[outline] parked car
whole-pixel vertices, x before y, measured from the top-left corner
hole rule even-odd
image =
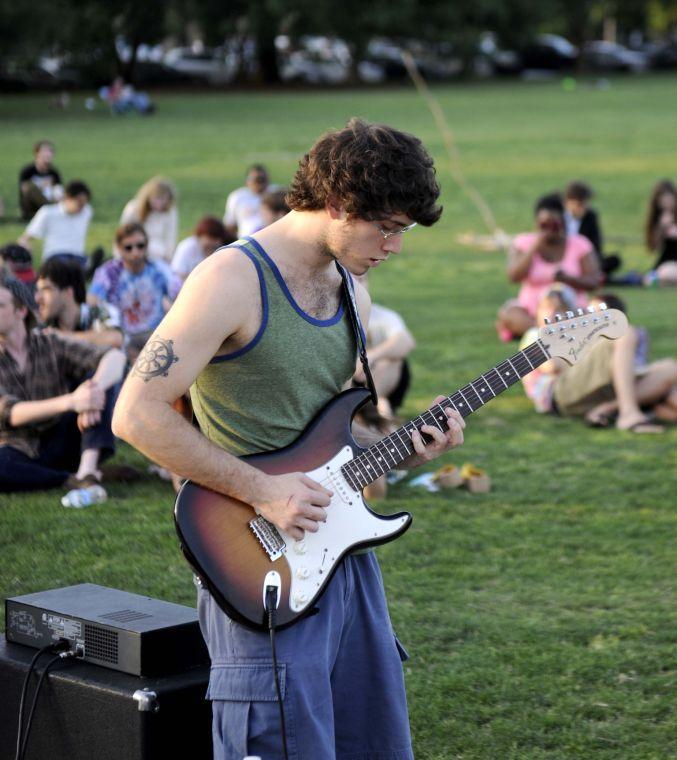
[[[220,85],[230,83],[237,71],[237,62],[234,57],[220,48],[206,48],[200,51],[195,51],[190,48],[174,48],[166,53],[163,62],[166,67],[195,79],[203,80],[209,84]]]
[[[523,67],[527,69],[548,70],[569,70],[574,68],[579,58],[579,49],[563,37],[552,34],[540,34],[532,42],[524,47],[520,52]]]
[[[519,73],[523,67],[521,56],[515,51],[502,48],[499,44],[495,33],[487,31],[481,34],[478,41],[477,53],[473,60],[473,72],[479,77],[490,77],[496,75]]]
[[[641,52],[628,49],[621,44],[602,40],[585,42],[582,57],[583,65],[587,68],[602,71],[611,72],[615,71],[640,72],[648,68],[648,56]]]
[[[286,82],[302,82],[310,84],[341,84],[347,80],[350,73],[351,55],[347,44],[339,38],[310,35],[303,36],[295,41],[285,35],[279,35],[275,41],[278,57],[279,70],[281,79]]]
[[[669,40],[663,42],[655,43],[648,49],[644,51],[648,56],[651,67],[655,69],[662,69],[677,68],[677,40]]]
[[[405,49],[411,54],[422,76],[430,80],[445,80],[456,76],[461,73],[463,66],[462,62],[455,54],[452,46],[448,43],[430,43],[415,39],[406,40],[400,43],[387,38],[375,37],[369,43],[361,65],[368,64],[375,70],[377,66],[383,73],[383,80],[403,80],[409,77],[402,58],[402,53]]]

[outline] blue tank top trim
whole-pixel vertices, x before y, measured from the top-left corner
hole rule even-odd
[[[215,356],[210,360],[209,364],[215,364],[234,359],[240,357],[255,347],[257,343],[261,340],[266,328],[268,319],[268,299],[266,286],[263,271],[260,262],[252,253],[242,246],[238,245],[232,245],[227,248],[236,248],[242,251],[255,265],[259,281],[262,307],[262,317],[259,329],[253,339],[247,344],[241,348],[231,353]]]
[[[344,302],[342,293],[338,309],[335,315],[329,319],[325,320],[319,320],[309,315],[297,304],[287,286],[277,266],[256,240],[250,237],[243,238],[253,245],[261,255],[268,265],[273,273],[280,287],[290,304],[301,317],[314,326],[323,327],[328,327],[337,323],[342,319],[344,312]]]

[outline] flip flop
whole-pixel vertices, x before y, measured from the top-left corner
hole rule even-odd
[[[640,421],[626,428],[617,428],[621,431],[630,432],[636,434],[657,434],[664,433],[665,429],[662,425],[649,421]]]

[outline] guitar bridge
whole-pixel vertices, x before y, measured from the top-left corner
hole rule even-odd
[[[286,546],[284,541],[274,525],[261,516],[249,521],[249,526],[268,555],[271,562],[275,561],[281,557]]]

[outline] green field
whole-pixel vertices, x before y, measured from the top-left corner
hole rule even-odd
[[[399,484],[380,509],[413,511],[415,524],[402,539],[379,550],[396,631],[413,656],[405,666],[416,755],[424,760],[448,758],[665,758],[677,756],[675,689],[677,682],[677,495],[675,428],[658,437],[589,429],[579,422],[536,415],[517,387],[468,420],[465,446],[443,461],[472,462],[488,470],[495,486],[488,496],[461,491],[434,495]],[[174,180],[179,188],[181,231],[187,234],[202,213],[221,214],[227,193],[239,185],[246,165],[257,160],[269,165],[274,182],[287,183],[301,154],[324,128],[341,126],[352,114],[389,123],[420,135],[437,160],[446,212],[438,225],[407,234],[404,253],[374,273],[370,281],[375,299],[400,311],[417,337],[412,389],[404,412],[413,416],[439,392],[450,393],[513,351],[497,341],[493,328],[495,309],[517,289],[505,282],[503,254],[478,250],[457,243],[460,232],[485,233],[479,214],[453,182],[441,138],[424,103],[412,90],[239,94],[158,95],[158,114],[150,118],[112,118],[105,110],[85,111],[83,95],[75,95],[67,111],[49,110],[47,96],[0,98],[0,190],[10,218],[17,215],[15,178],[34,141],[47,136],[57,144],[57,165],[66,179],[82,177],[93,187],[95,216],[89,243],[108,246],[124,203],[147,177],[161,172]],[[466,175],[487,200],[502,227],[511,233],[530,228],[532,204],[538,195],[579,177],[593,184],[609,250],[620,250],[629,268],[647,270],[651,262],[641,242],[645,205],[652,183],[664,176],[677,177],[677,78],[651,77],[580,83],[568,92],[559,83],[455,85],[434,90],[454,131]],[[88,581],[192,605],[195,591],[173,532],[171,487],[150,479],[136,486],[111,485],[109,502],[83,511],[62,509],[58,491],[2,498],[0,513],[0,592],[5,596]],[[677,290],[626,290],[632,320],[651,329],[652,358],[676,354]],[[7,219],[0,227],[0,243],[13,239],[22,227]],[[142,460],[124,445],[119,458],[139,464]]]

